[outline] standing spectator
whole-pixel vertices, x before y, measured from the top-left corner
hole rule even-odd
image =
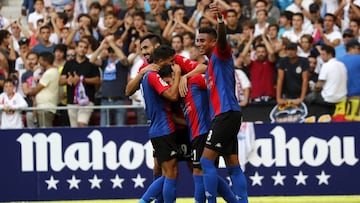
[[[26,97],[25,98],[29,107],[37,106],[36,105],[35,99],[34,97],[29,95],[29,91],[36,86],[36,81],[41,71],[41,69],[38,65],[38,54],[34,52],[30,52],[26,55],[25,66],[26,70],[24,74],[22,74],[21,81],[21,85],[24,93]],[[26,123],[28,128],[33,128],[38,127],[37,114],[38,113],[34,110],[35,111],[27,111],[26,114]]]
[[[14,47],[13,38],[12,38],[10,33],[6,30],[0,30],[0,68],[4,70],[5,72],[5,77],[8,77],[8,74],[14,73],[15,71],[15,67],[16,53],[14,49]]]
[[[53,66],[56,67],[60,75],[62,73],[64,66],[66,62],[66,57],[67,49],[66,45],[62,44],[59,44],[55,46],[54,50],[54,61]],[[58,105],[59,106],[66,106],[67,104],[67,92],[66,85],[59,85]],[[60,117],[56,120],[59,120],[59,125],[62,126],[68,126],[70,125],[68,116],[66,110],[58,110],[56,116]],[[75,58],[75,54],[74,52],[74,56]]]
[[[257,22],[255,25],[255,28],[254,37],[256,37],[263,34],[269,25],[268,21],[267,23],[268,16],[266,15],[268,15],[266,10],[257,10],[256,14],[256,18]]]
[[[281,43],[279,38],[278,37],[279,29],[279,25],[277,23],[273,23],[269,25],[266,31],[267,37],[275,53],[276,52],[280,49],[280,47]]]
[[[64,13],[66,14],[67,18],[67,24],[64,26],[74,29],[76,24],[76,19],[74,13],[74,9],[73,4],[68,4],[64,6]]]
[[[120,23],[118,25],[120,26],[124,23],[125,17],[129,15],[133,15],[135,13],[136,9],[136,2],[137,4],[136,0],[125,0],[126,5],[126,9],[122,9],[119,14],[118,19]]]
[[[36,33],[37,25],[37,21],[40,19],[44,19],[44,0],[34,0],[34,12],[30,13],[28,19],[28,24],[29,28],[32,33]]]
[[[172,37],[171,42],[171,47],[175,50],[176,54],[183,56],[183,57],[190,58],[190,56],[188,52],[184,52],[183,45],[183,39],[180,35],[176,35]]]
[[[309,62],[306,58],[298,57],[297,54],[297,44],[291,42],[286,45],[287,57],[281,59],[278,65],[278,72],[276,90],[276,95],[277,103],[281,105],[288,103],[292,103],[298,106],[304,100],[308,90],[309,70]]]
[[[335,55],[338,60],[339,60],[345,56],[347,51],[346,50],[346,44],[353,39],[354,39],[354,34],[353,30],[348,28],[349,29],[345,29],[342,35],[342,43],[335,47]]]
[[[42,110],[38,110],[38,121],[40,127],[52,127],[54,118],[56,111],[55,107],[56,107],[58,103],[58,99],[59,81],[60,75],[56,67],[53,66],[54,59],[54,55],[50,52],[42,52],[39,56],[39,63],[45,70],[41,78],[35,88],[31,90],[28,94],[31,95],[35,95],[36,105],[40,108],[49,108]]]
[[[40,28],[40,40],[38,44],[32,48],[32,52],[33,51],[39,54],[43,52],[48,52],[53,53],[54,51],[55,45],[49,40],[50,38],[51,30],[50,26],[46,25],[45,25]]]
[[[347,71],[347,96],[351,98],[351,97],[360,96],[360,79],[359,81],[360,75],[360,62],[359,64],[360,58],[360,44],[357,39],[353,39],[346,43],[346,49],[347,53],[340,61],[344,63],[346,67]]]
[[[324,29],[320,31],[324,44],[334,47],[338,46],[341,42],[342,38],[342,36],[340,32],[336,30],[334,30],[334,26],[336,21],[336,16],[332,14],[328,13],[327,13],[324,18]]]
[[[124,54],[119,47],[117,47],[114,41],[114,36],[111,35],[106,37],[98,48],[91,57],[90,62],[102,67],[103,74],[102,83],[101,101],[101,105],[107,106],[122,105],[126,105],[127,98],[125,95],[125,91],[129,70],[127,58]],[[115,123],[118,126],[125,125],[126,117],[126,109],[122,108],[116,109],[101,109],[101,115],[100,126],[108,126],[112,124],[112,117],[114,117]],[[101,59],[96,57],[103,51],[107,52],[107,56]]]
[[[290,11],[283,11],[280,16],[279,21],[279,31],[278,36],[279,38],[282,37],[285,31],[290,31],[292,28],[292,19],[293,13]]]
[[[1,129],[17,128],[19,129],[23,128],[23,123],[22,118],[21,109],[27,107],[27,104],[23,97],[19,94],[15,92],[15,85],[13,80],[9,79],[7,79],[4,83],[4,92],[0,94],[0,110],[2,111],[1,118]]]
[[[10,28],[10,31],[12,35],[14,46],[15,51],[18,52],[19,52],[19,46],[18,42],[22,37],[29,38],[30,38],[30,34],[27,29],[22,26],[21,23],[21,19],[13,21],[9,24]],[[4,30],[7,30],[7,28],[4,28]]]
[[[313,102],[321,104],[335,104],[342,101],[346,99],[347,91],[347,71],[345,66],[342,62],[338,61],[335,57],[335,51],[333,47],[327,45],[323,45],[321,49],[321,56],[324,62],[325,62],[322,67],[319,74],[318,80],[315,86],[315,91],[308,95],[306,99],[309,103]]]
[[[298,56],[306,58],[310,55],[312,50],[313,40],[312,36],[310,34],[306,34],[302,36],[301,35],[300,42],[300,46],[298,46]]]
[[[304,17],[302,13],[294,13],[292,17],[292,29],[288,31],[285,31],[283,35],[281,36],[288,38],[291,42],[295,43],[299,43],[300,41],[301,36],[305,34],[311,34],[311,32],[307,30],[303,29],[303,27]]]
[[[249,41],[244,48],[241,54],[242,58],[244,58],[244,63],[247,67],[249,71],[250,75],[251,86],[252,90],[250,96],[251,102],[268,102],[275,98],[275,88],[274,90],[275,84],[275,54],[274,50],[267,39],[265,35],[261,35],[265,44],[256,45],[255,50],[255,58],[251,60],[249,52],[253,41],[253,37],[251,36]]]
[[[21,11],[21,15],[23,16],[27,16],[28,13],[30,13],[34,12],[34,0],[23,0]]]
[[[166,26],[166,22],[161,14],[162,11],[161,10],[159,0],[149,0],[149,3],[151,10],[150,12],[146,12],[145,14],[146,18],[145,17],[146,21],[145,22],[147,26],[149,32],[160,35],[162,30],[164,30],[165,26]]]
[[[18,43],[20,47],[19,50],[20,48],[19,55],[21,56],[17,57],[17,58],[15,62],[15,70],[17,74],[18,81],[17,92],[21,94],[24,98],[25,96],[25,94],[23,93],[21,81],[22,76],[26,71],[25,62],[26,64],[27,60],[26,58],[28,54],[31,50],[29,46],[30,41],[29,39],[24,37],[19,40]]]
[[[86,41],[80,40],[77,44],[75,49],[76,51],[76,55],[75,59],[66,62],[60,78],[60,85],[64,85],[67,84],[67,99],[69,107],[80,107],[76,100],[74,100],[74,94],[76,86],[81,82],[82,82],[85,89],[86,96],[89,98],[89,103],[83,105],[88,106],[93,106],[95,99],[95,91],[96,85],[100,85],[100,75],[99,71],[97,67],[90,63],[86,56],[87,50],[88,52],[89,45]],[[83,127],[87,126],[91,115],[93,111],[92,109],[82,109],[70,108],[68,111],[69,118],[71,127]],[[80,76],[84,76],[83,81],[80,81]]]

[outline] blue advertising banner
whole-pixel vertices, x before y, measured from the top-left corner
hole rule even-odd
[[[139,198],[152,181],[152,169],[153,165],[152,148],[147,135],[148,127],[114,127],[112,128],[67,128],[8,130],[0,131],[1,136],[0,149],[0,161],[2,165],[0,175],[0,201],[42,200],[115,199]],[[323,123],[319,124],[255,124],[252,129],[239,139],[242,143],[243,138],[255,134],[256,139],[250,144],[249,153],[245,153],[247,162],[245,172],[248,182],[248,191],[250,196],[328,195],[345,195],[360,194],[359,172],[360,168],[359,160],[360,154],[360,125],[356,123]],[[178,196],[190,198],[193,194],[193,184],[191,175],[188,169],[182,164],[178,181]],[[220,173],[226,176],[226,169],[219,169]]]

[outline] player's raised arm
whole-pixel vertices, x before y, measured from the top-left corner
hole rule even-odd
[[[227,44],[226,35],[226,29],[223,18],[222,14],[218,6],[217,7],[217,3],[211,3],[209,6],[212,13],[214,13],[217,17],[218,22],[217,29],[217,43],[219,47],[221,50],[225,49]]]

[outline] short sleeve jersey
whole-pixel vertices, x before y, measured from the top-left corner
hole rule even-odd
[[[147,116],[150,121],[151,119],[149,134],[150,139],[153,138],[167,135],[175,132],[175,125],[172,119],[171,102],[167,100],[160,95],[165,91],[171,87],[164,81],[163,81],[156,71],[147,71],[143,77],[141,85],[143,94],[145,101],[145,107]]]
[[[231,52],[231,48],[228,44],[224,50],[220,50],[218,46],[215,47],[207,68],[206,75],[208,93],[210,101],[209,105],[211,117],[212,119],[219,114],[224,113],[230,111],[240,111],[240,107],[238,104],[235,94],[235,86],[234,65]]]
[[[205,75],[198,74],[191,77],[188,81],[188,91],[187,95],[183,99],[184,106],[183,111],[184,109],[184,114],[188,124],[190,132],[191,140],[195,139],[198,136],[204,134],[208,132],[211,126],[208,97],[207,94],[207,87],[205,81]]]

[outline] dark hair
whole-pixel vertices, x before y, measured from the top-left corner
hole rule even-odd
[[[266,7],[268,4],[269,3],[265,0],[257,0],[255,3],[255,5],[260,2],[264,3]]]
[[[39,58],[42,58],[43,60],[44,61],[51,65],[52,64],[53,64],[55,58],[53,53],[49,52],[42,52],[39,54]]]
[[[77,19],[78,23],[79,21],[82,17],[88,17],[86,18],[90,19],[90,26],[93,25],[93,20],[91,16],[88,14],[82,13],[78,15]]]
[[[8,37],[10,34],[11,33],[7,30],[0,30],[0,43],[2,43],[4,39]]]
[[[226,11],[226,15],[229,13],[235,13],[233,14],[237,15],[237,12],[233,9],[229,9]]]
[[[278,23],[272,23],[268,26],[268,30],[270,27],[275,27],[278,32],[279,32],[279,30],[280,28]]]
[[[241,26],[243,30],[246,26],[247,27],[250,29],[255,29],[255,23],[251,20],[245,20],[242,24]]]
[[[292,17],[296,16],[300,16],[302,19],[303,20],[304,20],[304,16],[303,13],[297,12],[299,13],[294,13]]]
[[[158,43],[161,44],[162,44],[162,41],[160,36],[155,34],[148,34],[144,36],[140,39],[140,43],[141,43],[147,39],[151,41],[150,42],[154,45]]]
[[[65,59],[66,58],[67,46],[63,44],[57,44],[56,46],[55,44],[54,50],[54,54],[57,50],[63,52],[64,54],[63,58]]]
[[[284,16],[287,20],[291,21],[292,20],[293,12],[289,11],[283,11],[280,15],[280,17]]]
[[[183,37],[180,35],[176,35],[171,38],[171,43],[174,38],[179,38],[182,44],[183,44]]]
[[[133,15],[135,18],[135,16],[139,16],[140,17],[144,20],[146,19],[144,11],[140,10],[136,10]]]
[[[26,58],[30,55],[35,55],[38,59],[39,55],[37,52],[31,51],[27,53]]]
[[[92,2],[89,7],[90,9],[95,8],[101,10],[102,8],[99,2],[98,1],[96,2]]]
[[[65,13],[61,12],[57,12],[57,14],[58,18],[62,20],[63,24],[66,24],[68,20],[68,17]]]
[[[169,46],[165,45],[162,45],[154,49],[154,51],[152,55],[152,58],[154,62],[159,62],[157,61],[167,59],[175,55],[175,50],[173,49]]]
[[[44,25],[40,27],[40,32],[44,29],[52,30],[50,29],[52,28],[48,25]]]
[[[18,42],[19,46],[27,44],[25,45],[29,45],[30,41],[29,39],[25,37],[21,37]]]
[[[337,18],[334,14],[328,13],[326,13],[324,17],[325,18],[327,16],[333,17],[332,18],[335,23]]]
[[[230,0],[229,3],[230,4],[232,3],[236,3],[240,5],[241,8],[242,6],[242,2],[238,0]]]
[[[12,85],[17,85],[15,84],[15,80],[11,78],[8,78],[4,80],[4,84],[9,83],[14,84]]]
[[[205,28],[200,28],[199,30],[199,34],[202,33],[207,34],[211,36],[216,39],[217,37],[217,33],[215,29],[210,27],[203,27]]]
[[[166,65],[162,66],[158,72],[158,74],[159,74],[161,78],[167,77],[171,77],[172,75],[173,70],[171,66],[172,65]]]
[[[335,56],[335,49],[333,47],[326,45],[322,45],[321,50],[327,52],[325,53],[331,54],[334,58]]]
[[[82,38],[84,39],[85,37],[85,41],[87,39],[91,49],[94,50],[96,50],[99,46],[99,41],[97,40],[96,39],[93,35],[87,35]]]

